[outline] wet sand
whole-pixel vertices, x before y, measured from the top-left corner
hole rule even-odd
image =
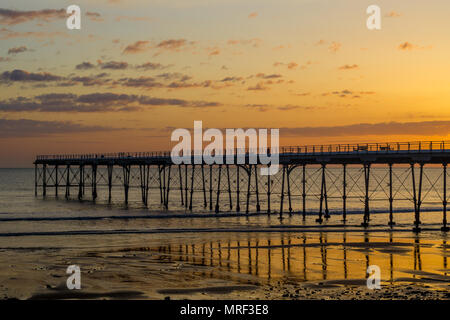
[[[171,234],[104,235],[40,236],[16,237],[9,247],[0,242],[0,299],[377,299],[449,299],[450,279],[447,261],[450,252],[445,234],[433,232],[424,233],[419,236],[403,233],[328,232],[287,232],[253,233],[237,232],[198,234],[193,233]],[[66,285],[66,267],[72,264],[80,265],[82,290],[67,290]],[[381,268],[381,289],[369,290],[366,285],[366,268],[374,263]]]

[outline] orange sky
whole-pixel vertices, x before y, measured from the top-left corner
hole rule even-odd
[[[203,127],[230,128],[248,127],[261,128],[280,128],[281,145],[421,140],[445,140],[450,132],[450,93],[448,84],[450,43],[448,39],[450,3],[444,0],[427,2],[417,0],[377,1],[381,9],[382,30],[371,31],[366,28],[366,8],[373,3],[369,1],[294,0],[268,1],[235,0],[77,1],[82,10],[82,30],[67,30],[65,4],[59,1],[17,1],[5,0],[0,7],[0,167],[30,166],[36,154],[167,150],[171,147],[170,134],[174,128],[193,128],[193,120],[203,120]]]

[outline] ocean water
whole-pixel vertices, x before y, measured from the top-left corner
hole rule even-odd
[[[240,212],[236,212],[237,195],[236,190],[236,171],[230,168],[230,178],[231,194],[228,190],[228,178],[226,172],[222,169],[219,198],[220,214],[214,214],[217,197],[218,171],[216,167],[212,171],[212,188],[210,193],[209,170],[205,169],[205,193],[203,193],[200,171],[194,172],[194,191],[192,195],[192,211],[185,207],[186,203],[190,203],[191,192],[186,190],[186,177],[190,190],[192,171],[188,170],[187,174],[173,170],[171,178],[168,210],[162,205],[157,170],[150,171],[149,203],[146,208],[141,201],[140,177],[138,169],[132,169],[128,205],[124,204],[124,193],[122,171],[117,169],[113,173],[112,199],[109,203],[105,170],[100,169],[97,175],[97,188],[98,198],[93,202],[91,193],[90,172],[86,173],[83,200],[78,200],[77,175],[71,176],[70,198],[65,200],[65,180],[64,173],[60,168],[58,196],[55,196],[55,187],[47,187],[47,197],[42,197],[42,187],[38,187],[36,197],[34,193],[34,169],[0,169],[0,217],[3,221],[0,232],[43,231],[57,231],[80,230],[80,225],[86,221],[86,229],[110,230],[113,226],[119,228],[171,226],[175,228],[198,227],[274,226],[285,222],[279,220],[281,185],[281,172],[271,178],[270,215],[266,214],[268,205],[267,192],[268,179],[263,176],[258,176],[258,190],[261,213],[256,215],[256,189],[253,175],[250,188],[249,207],[250,217],[245,216],[248,184],[247,176],[240,172],[240,192],[239,196]],[[289,223],[305,225],[317,225],[314,221],[317,217],[320,204],[321,172],[320,168],[308,168],[306,176],[306,206],[307,218],[304,222],[301,217],[302,207],[302,196],[301,171],[299,167],[290,174],[291,199],[289,200],[286,181],[284,194],[283,217],[290,218]],[[442,203],[443,199],[442,168],[425,168],[422,182],[422,190],[421,221],[424,227],[436,228],[442,224]],[[412,226],[414,219],[414,209],[412,181],[410,168],[394,168],[393,193],[394,220],[398,226]],[[386,168],[372,168],[369,192],[370,199],[371,224],[375,226],[388,224],[389,190],[388,172]],[[361,224],[364,207],[364,177],[361,168],[347,168],[346,199],[348,225]],[[331,216],[324,224],[342,223],[342,169],[327,169],[327,183],[328,205]],[[418,169],[415,170],[416,184],[419,184]],[[39,220],[39,229],[35,228],[34,221]],[[208,209],[211,198],[213,211]],[[289,215],[289,205],[292,209],[292,216]],[[180,191],[180,175],[182,182]],[[206,199],[207,207],[203,207]],[[416,188],[418,198],[418,185]]]
[[[266,182],[261,178],[259,182],[261,213],[255,215],[256,199],[254,186],[249,202],[251,214],[245,216],[247,180],[241,180],[240,213],[235,212],[236,194],[232,194],[233,209],[229,210],[229,196],[226,175],[220,192],[221,206],[219,215],[204,209],[204,197],[200,181],[194,180],[193,211],[181,206],[181,191],[174,177],[168,210],[161,205],[159,188],[151,187],[148,208],[142,204],[138,180],[139,172],[132,172],[129,204],[125,206],[120,171],[114,171],[115,179],[111,204],[107,200],[107,186],[99,182],[97,201],[91,200],[88,181],[83,200],[77,200],[77,187],[71,188],[71,199],[64,199],[64,186],[59,188],[59,197],[55,197],[53,188],[48,188],[46,197],[42,197],[42,190],[38,187],[38,197],[34,193],[34,169],[0,169],[0,279],[0,296],[28,298],[61,284],[65,278],[65,268],[70,264],[78,264],[91,273],[85,277],[85,290],[132,290],[138,288],[147,298],[160,298],[157,291],[162,288],[196,285],[213,280],[217,282],[250,283],[278,280],[293,282],[320,280],[364,279],[367,266],[375,262],[382,267],[384,280],[391,281],[420,278],[421,271],[438,277],[437,285],[448,287],[447,234],[439,230],[442,225],[442,169],[429,167],[423,180],[423,203],[421,220],[424,231],[418,235],[412,232],[414,218],[410,177],[406,168],[395,168],[395,229],[388,228],[388,188],[385,169],[373,169],[372,174],[370,227],[366,230],[361,227],[363,207],[363,184],[358,167],[349,173],[347,223],[343,225],[341,211],[342,202],[340,169],[330,170],[327,177],[329,201],[331,217],[320,224],[316,223],[320,185],[314,184],[319,171],[312,167],[308,172],[308,195],[306,220],[301,217],[301,183],[300,172],[293,171],[291,178],[291,199],[293,214],[289,215],[287,193],[285,198],[283,219],[279,219],[280,175],[273,177],[271,202],[272,214],[267,215]],[[97,282],[106,277],[111,278],[108,287]],[[143,287],[150,272],[153,282],[151,286]],[[169,270],[154,267],[161,264],[174,267]],[[180,263],[193,269],[179,271]],[[217,196],[217,187],[213,187],[214,206]],[[235,173],[230,174],[231,183],[236,183]],[[187,281],[195,276],[198,282]]]

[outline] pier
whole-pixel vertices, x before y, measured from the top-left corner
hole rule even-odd
[[[278,214],[281,220],[285,214],[306,216],[313,209],[317,215],[316,223],[321,223],[330,217],[330,201],[339,201],[339,211],[346,222],[349,198],[357,198],[361,201],[362,227],[368,228],[370,223],[371,203],[385,200],[389,207],[389,219],[386,223],[391,227],[395,226],[394,209],[396,200],[409,201],[414,215],[413,232],[421,232],[421,209],[429,193],[433,192],[439,200],[442,211],[442,231],[448,231],[447,216],[447,165],[450,159],[450,141],[422,141],[414,142],[344,144],[280,147],[279,152],[280,171],[274,176],[263,176],[259,174],[260,164],[225,164],[226,151],[223,152],[224,164],[173,164],[169,152],[135,152],[84,154],[39,155],[34,162],[35,168],[35,195],[49,196],[51,191],[58,198],[63,191],[66,200],[74,196],[80,200],[89,198],[95,201],[99,196],[99,186],[106,190],[107,201],[111,201],[113,188],[121,187],[124,203],[128,204],[130,188],[139,189],[142,205],[149,206],[149,196],[155,196],[163,209],[168,210],[175,201],[187,210],[193,210],[193,198],[202,203],[204,209],[216,213],[223,211],[248,214],[252,212],[272,214]],[[439,169],[439,175],[433,178],[427,172],[427,168]],[[235,150],[235,155],[244,153],[247,161],[252,150]],[[407,196],[398,197],[398,188],[408,188]],[[317,208],[306,208],[310,200],[318,200]],[[404,168],[401,174],[394,172],[393,167]],[[382,170],[381,178],[373,173]],[[425,181],[429,187],[424,189]],[[85,195],[90,190],[90,196]]]

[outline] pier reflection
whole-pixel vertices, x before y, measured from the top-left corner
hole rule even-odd
[[[367,267],[374,264],[381,268],[382,281],[392,283],[406,277],[417,279],[422,271],[432,272],[447,277],[447,244],[446,240],[433,244],[428,240],[424,242],[418,236],[413,239],[396,236],[391,233],[383,236],[366,233],[358,234],[338,234],[321,232],[316,234],[280,234],[262,238],[261,235],[250,234],[245,239],[243,235],[239,240],[226,239],[198,242],[185,245],[168,244],[160,248],[160,259],[171,262],[181,262],[192,267],[207,276],[224,279],[230,279],[237,276],[250,281],[280,281],[288,283],[311,281],[343,280],[343,284],[351,280],[363,280],[367,278]]]

